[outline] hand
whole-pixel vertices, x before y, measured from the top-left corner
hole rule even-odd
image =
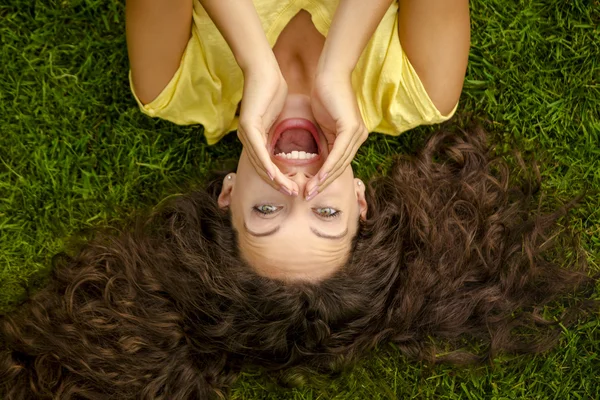
[[[238,136],[249,156],[251,162],[258,174],[270,185],[288,195],[298,195],[298,185],[283,174],[272,161],[267,148],[267,133],[281,112],[287,95],[287,85],[273,56],[273,60],[265,61],[258,65],[243,69],[244,73],[244,87],[241,105],[238,132]]]
[[[368,132],[361,116],[351,82],[351,73],[322,73],[316,75],[311,97],[311,105],[314,117],[324,134],[329,148],[329,154],[327,159],[316,176],[309,181],[306,186],[305,195],[308,201],[321,192],[342,173],[350,164],[360,146],[368,138]]]

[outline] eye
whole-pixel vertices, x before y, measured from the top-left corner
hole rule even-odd
[[[333,218],[339,216],[341,213],[341,211],[335,209],[330,207],[323,207],[319,208],[316,208],[312,210],[317,214],[317,216],[324,218]]]
[[[283,207],[268,204],[264,204],[262,205],[258,205],[253,207],[253,210],[258,213],[263,215],[267,215],[272,214],[280,210]]]

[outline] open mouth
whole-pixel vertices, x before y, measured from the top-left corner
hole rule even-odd
[[[273,147],[272,151],[275,157],[283,160],[306,161],[312,162],[317,160],[320,154],[318,133],[315,125],[309,120],[298,118],[291,118],[283,121],[276,127],[273,138]]]

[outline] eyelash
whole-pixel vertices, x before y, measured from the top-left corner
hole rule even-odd
[[[265,215],[269,215],[275,213],[281,209],[283,207],[267,204],[263,204],[261,205],[257,205],[253,207],[253,211],[260,214]],[[261,211],[260,208],[263,207],[270,207],[274,208],[274,210],[268,211]]]
[[[336,218],[340,216],[342,212],[331,207],[322,207],[318,208],[313,208],[313,212],[320,218]],[[264,204],[262,205],[257,205],[253,207],[253,211],[259,214],[264,215],[270,215],[275,213],[279,211],[282,207],[280,206],[276,206],[268,204]],[[329,214],[322,214],[317,210],[332,210],[333,212]],[[260,207],[271,207],[275,209],[268,211],[262,211]]]
[[[322,208],[317,208],[313,209],[316,215],[322,218],[336,218],[340,216],[342,212],[331,207],[320,207]],[[318,212],[318,210],[331,210],[334,212],[333,213],[326,215],[324,215]]]

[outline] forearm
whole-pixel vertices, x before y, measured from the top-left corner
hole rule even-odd
[[[254,6],[251,0],[200,0],[200,2],[227,42],[233,53],[239,66],[245,71],[245,70],[258,62],[275,59],[262,27],[261,22]]]
[[[319,70],[328,69],[340,73],[351,73],[364,49],[393,0],[341,0],[333,18],[319,62]]]

